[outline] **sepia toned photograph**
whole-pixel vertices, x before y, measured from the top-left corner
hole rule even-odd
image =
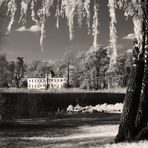
[[[126,148],[148,148],[148,44],[148,0],[0,0],[0,148]]]

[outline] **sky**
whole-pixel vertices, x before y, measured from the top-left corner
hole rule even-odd
[[[93,39],[91,35],[88,35],[87,31],[87,27],[85,23],[83,22],[82,28],[78,28],[77,25],[74,25],[74,38],[71,40],[69,40],[68,26],[66,24],[66,19],[60,19],[60,27],[58,30],[56,27],[56,20],[54,16],[54,14],[52,14],[52,15],[48,20],[46,24],[46,37],[44,40],[44,52],[41,52],[40,46],[39,42],[40,36],[39,28],[32,22],[28,19],[25,29],[22,24],[15,23],[13,26],[11,33],[8,38],[6,47],[4,47],[2,52],[5,52],[7,55],[7,59],[10,60],[15,60],[17,56],[23,56],[25,61],[27,62],[31,62],[31,61],[36,59],[45,60],[53,60],[58,59],[62,57],[65,51],[69,50],[73,50],[74,52],[87,50],[91,47],[93,43]],[[132,47],[133,41],[131,40],[133,37],[133,25],[131,19],[126,20],[123,14],[122,10],[116,10],[117,17],[117,21],[118,43],[117,47],[125,50],[133,48]],[[99,44],[105,47],[108,46],[109,42],[109,22],[110,20],[109,15],[109,11],[107,5],[107,0],[99,0],[99,20],[100,24],[99,29],[99,36],[98,40]]]

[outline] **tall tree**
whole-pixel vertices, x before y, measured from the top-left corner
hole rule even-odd
[[[117,61],[117,49],[116,42],[117,44],[116,17],[116,13],[115,8],[118,6],[124,10],[126,16],[132,16],[133,20],[134,28],[135,40],[133,50],[133,61],[130,76],[130,78],[125,98],[124,103],[123,114],[122,112],[121,119],[118,134],[115,141],[122,141],[130,139],[134,139],[142,129],[146,127],[147,123],[146,112],[147,114],[147,94],[148,90],[147,85],[148,80],[147,79],[147,41],[148,11],[148,4],[147,0],[108,0],[109,8],[110,20],[110,45],[112,52],[111,52],[109,68],[108,72],[114,72]],[[98,15],[98,7],[99,9],[98,1],[94,0],[62,0],[58,1],[56,9],[57,27],[59,26],[59,16],[66,17],[69,30],[69,35],[70,39],[73,39],[75,15],[78,19],[78,23],[81,27],[82,23],[82,20],[85,16],[88,27],[88,32],[92,31],[92,35],[94,38],[93,46],[96,47],[99,33],[98,29],[99,23]],[[43,40],[45,36],[45,24],[47,21],[47,19],[50,15],[51,8],[54,4],[54,0],[43,0],[39,1],[33,0],[21,0],[21,2],[16,0],[7,0],[6,2],[8,9],[8,14],[10,14],[10,21],[8,25],[8,32],[10,32],[12,26],[15,21],[15,15],[19,7],[16,5],[20,5],[21,9],[20,21],[26,22],[26,16],[29,11],[27,11],[30,5],[31,12],[31,17],[34,22],[38,24],[41,28],[41,34],[40,41],[42,51],[43,49]],[[90,10],[91,6],[93,7],[93,11]],[[91,16],[93,20],[91,25]],[[35,7],[38,5],[39,3],[39,7]]]
[[[7,29],[7,25],[6,21],[7,23],[6,14],[6,10],[7,10],[4,6],[4,5],[0,3],[0,51],[1,51],[3,46],[6,41],[6,37],[7,37],[6,33]]]
[[[6,54],[0,54],[0,87],[7,87],[8,85],[7,76],[7,71],[8,73],[7,69],[7,66],[8,62],[6,58]]]
[[[142,0],[138,1],[125,1],[126,6],[125,10],[129,13],[129,12],[133,11],[132,17],[133,15],[133,20],[135,27],[135,39],[133,51],[133,61],[130,76],[129,82],[124,102],[123,112],[122,113],[120,123],[118,134],[116,137],[116,141],[118,142],[126,140],[131,140],[135,139],[140,131],[147,126],[148,121],[146,116],[147,110],[146,106],[147,106],[147,76],[147,46],[147,36],[146,32],[148,24],[147,23],[148,17],[147,19],[148,5],[147,0]]]
[[[70,88],[71,86],[71,74],[73,73],[71,73],[73,70],[74,60],[74,58],[75,60],[74,55],[72,50],[67,50],[69,51],[66,51],[63,57],[63,62],[66,67],[65,71],[66,69],[66,74],[67,80],[66,84],[65,84],[67,88]]]
[[[17,89],[18,88],[20,88],[20,84],[21,80],[24,76],[24,58],[22,57],[17,57],[17,60],[15,66],[15,72],[14,75]]]

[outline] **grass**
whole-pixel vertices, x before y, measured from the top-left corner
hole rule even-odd
[[[82,147],[101,147],[105,144],[108,143],[113,142],[115,134],[117,133],[118,124],[119,120],[120,114],[98,113],[94,113],[96,114],[76,114],[72,115],[64,114],[60,115],[50,116],[47,118],[14,118],[10,120],[5,121],[5,123],[1,123],[0,126],[0,147],[20,148],[23,147],[45,147],[49,148],[51,147],[60,148],[58,147],[66,148],[75,147],[73,148]]]
[[[55,90],[57,89],[51,90],[31,90],[23,88],[0,88],[0,92],[7,93],[72,93],[70,92],[75,93],[73,92],[80,93],[90,92],[89,93],[99,92],[104,93],[102,92],[109,93],[124,93],[126,92],[126,88],[116,88],[110,89],[98,90],[94,91],[96,90],[87,90],[76,88],[69,89]]]
[[[23,118],[17,117],[10,120],[5,121],[4,123],[0,122],[0,148],[126,148],[138,148],[136,147],[144,148],[148,148],[148,141],[144,141],[128,143],[127,142],[116,144],[114,143],[114,139],[117,133],[120,115],[121,114],[105,113],[94,113],[92,114],[71,114],[73,115],[65,114],[51,115],[45,118]]]

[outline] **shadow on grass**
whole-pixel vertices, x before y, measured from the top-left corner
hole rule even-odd
[[[94,113],[90,114],[65,114],[55,115],[51,115],[47,117],[41,118],[29,118],[15,117],[9,120],[6,120],[2,122],[0,122],[0,129],[20,129],[18,128],[23,129],[21,128],[28,129],[38,129],[55,128],[76,128],[80,126],[88,125],[93,126],[93,125],[110,124],[117,124],[119,123],[120,115],[119,113]]]
[[[102,145],[106,143],[114,142],[113,141],[114,137],[108,135],[108,137],[98,136],[104,134],[104,132],[107,132],[112,131],[112,127],[108,128],[114,124],[118,124],[119,122],[120,114],[106,113],[94,113],[92,114],[75,114],[71,115],[65,114],[55,115],[51,115],[45,118],[24,118],[19,117],[8,120],[0,123],[0,147],[8,147],[10,146],[12,148],[29,146],[32,147],[55,147],[59,148],[59,147],[63,148],[70,147],[94,147]],[[33,137],[39,137],[39,139],[29,139]],[[69,137],[69,139],[66,138]],[[95,135],[98,134],[100,135]],[[76,137],[74,136],[77,135]],[[73,138],[70,137],[72,136]],[[22,139],[25,138],[27,139]]]

